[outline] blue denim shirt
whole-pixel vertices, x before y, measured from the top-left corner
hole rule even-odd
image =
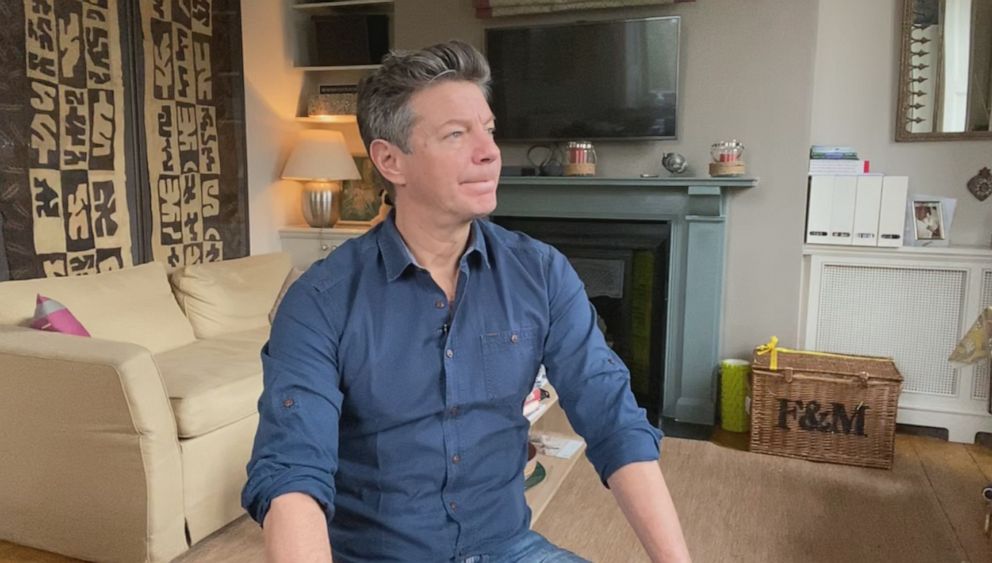
[[[469,247],[461,258],[456,303],[450,303],[427,271],[417,265],[390,218],[365,235],[347,243],[308,270],[287,292],[274,321],[270,340],[263,349],[264,389],[258,407],[260,418],[242,503],[255,520],[262,523],[272,499],[287,492],[307,492],[325,509],[335,561],[446,561],[498,550],[529,529],[530,511],[525,502],[523,473],[529,424],[521,410],[542,361],[572,426],[588,442],[586,454],[603,481],[626,463],[658,459],[660,432],[649,423],[630,391],[628,370],[606,344],[580,279],[562,254],[550,246],[483,220],[473,222]]]

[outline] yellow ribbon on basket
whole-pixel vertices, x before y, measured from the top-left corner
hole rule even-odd
[[[769,369],[776,370],[778,366],[777,363],[779,352],[801,354],[825,357],[845,358],[853,356],[848,355],[814,351],[796,350],[784,348],[778,346],[779,339],[773,335],[766,344],[759,345],[756,349],[756,354],[761,355],[770,354]],[[887,358],[860,356],[854,356],[866,360],[891,361]]]
[[[777,359],[778,347],[777,347],[779,340],[776,336],[772,336],[768,343],[758,346],[755,352],[759,355],[770,354],[770,359],[769,366],[771,370],[777,370]]]

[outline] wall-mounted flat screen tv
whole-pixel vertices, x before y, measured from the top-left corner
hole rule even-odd
[[[672,139],[676,137],[680,17],[674,16],[615,21],[589,22],[561,25],[490,28],[486,30],[486,50],[493,74],[492,105],[496,120],[496,139],[512,141],[587,139]]]

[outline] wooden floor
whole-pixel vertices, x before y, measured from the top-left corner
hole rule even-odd
[[[897,458],[901,471],[866,470],[873,487],[901,486],[898,480],[908,473],[916,474],[919,490],[913,490],[913,497],[932,499],[922,520],[933,523],[935,543],[941,543],[940,550],[917,559],[901,557],[901,561],[909,560],[987,563],[992,560],[992,542],[982,531],[985,505],[980,496],[983,487],[992,482],[992,449],[987,445],[962,445],[924,436],[901,434],[897,436]],[[599,486],[590,468],[570,473],[560,495],[555,497],[536,529],[558,543],[580,542],[575,547],[586,547],[581,553],[595,562],[634,562],[647,560],[624,523],[615,517],[603,526],[590,526],[588,519],[613,510],[607,493]],[[257,526],[246,517],[236,521],[195,546],[176,562],[262,562],[261,535]],[[0,561],[65,563],[76,560],[0,541]],[[709,542],[718,540],[713,532],[699,533],[700,526],[684,523],[696,563],[726,560],[726,551],[716,557]],[[775,467],[780,463],[790,471],[823,465],[734,451],[749,469]],[[707,451],[741,449],[744,445],[744,436],[718,433]],[[729,535],[729,540],[741,545],[753,557],[733,557],[737,561],[755,560],[750,542],[766,541],[743,534],[739,536]],[[834,554],[813,552],[804,561],[837,561]],[[688,443],[683,443],[671,452],[700,451]],[[801,511],[809,508],[782,506],[781,511]],[[585,522],[577,521],[575,517],[580,510],[587,514]],[[690,506],[683,513],[683,520],[694,513]],[[817,533],[829,533],[830,524],[824,523],[825,528]],[[673,496],[680,485],[672,481]],[[686,498],[676,498],[677,503],[687,503]],[[664,450],[662,467],[667,471]],[[883,557],[861,560],[887,560]]]

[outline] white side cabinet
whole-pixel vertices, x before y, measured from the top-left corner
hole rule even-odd
[[[992,432],[992,416],[989,412],[989,363],[985,361],[973,366],[956,366],[946,360],[957,343],[984,308],[992,305],[992,249],[955,247],[947,248],[905,247],[896,249],[834,248],[807,246],[805,250],[807,293],[804,348],[815,350],[892,357],[905,378],[899,404],[897,423],[946,428],[951,441],[973,443],[977,432]]]
[[[294,266],[305,270],[316,261],[325,257],[336,249],[347,240],[364,234],[367,229],[363,228],[349,228],[339,227],[323,229],[301,226],[296,227],[286,227],[279,230],[282,249],[290,255]]]

